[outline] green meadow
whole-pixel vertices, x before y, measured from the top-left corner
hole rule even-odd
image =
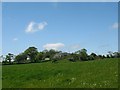
[[[9,65],[3,65],[2,70],[2,87],[5,88],[117,88],[118,86],[118,59],[114,58],[112,60],[112,58],[110,59],[104,59],[89,61],[83,61],[71,62],[67,60],[59,60],[58,62],[54,63],[50,62],[52,61],[47,62],[39,63],[23,64]]]

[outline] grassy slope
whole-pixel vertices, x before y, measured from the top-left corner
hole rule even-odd
[[[14,88],[43,88],[47,87],[51,88],[58,87],[62,87],[66,88],[68,87],[90,88],[94,88],[92,87],[99,88],[113,88],[118,86],[118,81],[117,83],[118,77],[118,59],[111,59],[109,60],[101,60],[81,62],[77,62],[61,61],[58,63],[45,62],[45,63],[26,64],[18,65],[9,65],[3,66],[3,88],[9,88],[13,87]]]

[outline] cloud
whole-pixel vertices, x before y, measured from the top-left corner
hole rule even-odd
[[[112,27],[114,29],[118,29],[118,23],[117,22],[113,24]]]
[[[47,44],[43,46],[43,48],[48,50],[52,49],[57,50],[65,46],[63,43],[54,43],[52,44]]]
[[[76,45],[72,45],[71,48],[74,49],[80,49],[80,45],[78,44],[74,44]]]
[[[81,49],[81,45],[79,44],[71,44],[73,45],[69,45],[65,47],[65,49],[67,52],[71,52],[72,53],[73,52]]]
[[[46,27],[47,23],[48,22],[43,21],[45,22],[38,23],[31,21],[33,22],[30,22],[25,31],[27,33],[32,33],[42,30]]]
[[[18,39],[19,38],[14,38],[13,41],[17,41]]]
[[[41,22],[43,23],[38,23],[38,28],[39,30],[43,30],[47,24],[47,22]]]

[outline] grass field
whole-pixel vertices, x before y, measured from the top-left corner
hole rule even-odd
[[[42,63],[27,64],[11,65],[4,65],[2,68],[3,72],[2,73],[3,75],[2,80],[3,78],[2,84],[3,88],[117,88],[118,86],[118,59],[105,59],[103,60],[90,61],[80,62],[71,62],[64,60],[62,60],[57,63],[46,62]]]
[[[0,62],[0,89],[2,89],[2,64]]]

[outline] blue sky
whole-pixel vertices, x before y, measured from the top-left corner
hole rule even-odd
[[[1,35],[0,40],[0,56],[2,54],[1,50],[2,52],[2,3],[0,3],[0,37]]]
[[[41,51],[45,49],[49,49],[53,48],[53,49],[71,52],[73,52],[80,49],[85,48],[88,50],[88,53],[94,52],[98,54],[105,54],[109,51],[113,51],[113,52],[118,50],[118,19],[118,6],[117,2],[107,3],[92,3],[94,2],[88,3],[80,3],[82,2],[76,3],[70,2],[64,3],[57,2],[55,3],[42,3],[38,2],[36,3],[3,3],[2,10],[3,8],[2,17],[2,25],[3,31],[2,30],[3,39],[2,37],[3,52],[2,50],[3,55],[7,54],[9,52],[16,54],[23,52],[26,49],[31,46],[33,46],[37,47],[39,51]]]
[[[2,0],[2,2],[119,2],[119,0]]]

